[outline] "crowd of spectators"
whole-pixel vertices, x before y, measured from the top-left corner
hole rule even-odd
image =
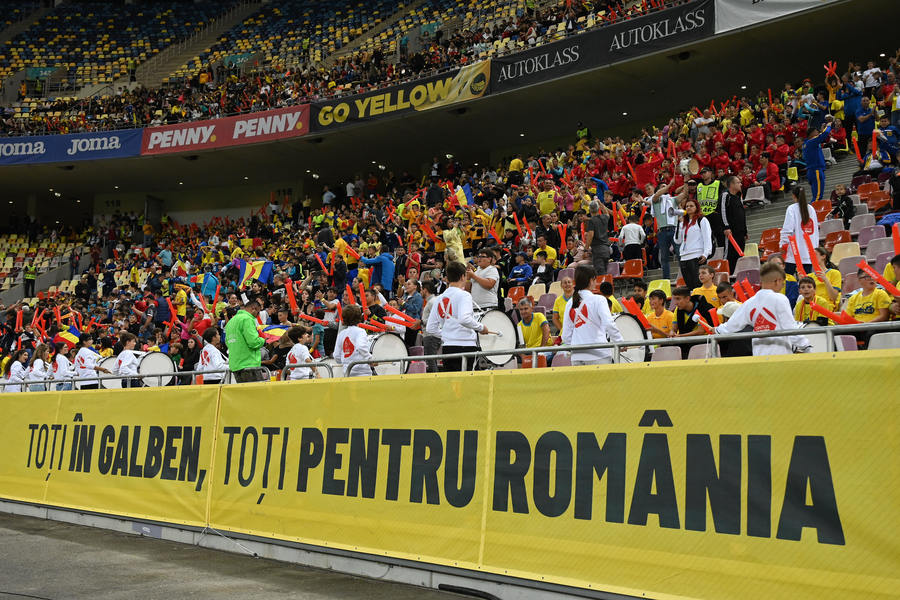
[[[56,342],[56,351],[65,356],[72,343],[63,334],[73,326],[102,356],[116,354],[132,341],[140,348],[167,352],[182,370],[205,367],[198,357],[208,343],[228,351],[224,327],[237,313],[250,311],[262,330],[278,325],[279,334],[261,345],[260,363],[276,371],[308,333],[311,358],[330,356],[341,323],[341,307],[361,302],[363,325],[402,334],[408,346],[425,342],[417,337],[430,309],[429,301],[447,287],[446,268],[451,261],[467,263],[467,278],[481,306],[496,306],[521,322],[522,336],[535,346],[558,339],[562,322],[558,300],[571,291],[571,275],[563,269],[592,264],[601,276],[596,284],[615,314],[635,302],[650,320],[654,336],[691,336],[706,333],[692,316],[735,303],[728,262],[724,273],[713,265],[714,249],[733,246],[724,236],[735,230],[751,198],[744,185],[767,187],[764,197],[787,204],[785,230],[800,235],[815,218],[800,184],[789,186],[791,194],[777,194],[792,181],[791,158],[811,160],[803,139],[841,151],[863,139],[875,139],[879,170],[867,169],[886,183],[896,211],[900,186],[896,166],[898,130],[889,120],[897,115],[894,56],[877,75],[852,63],[842,85],[805,81],[797,88],[787,85],[770,99],[764,93],[679,114],[661,128],[647,129],[633,139],[595,137],[579,122],[571,146],[510,157],[508,165],[475,167],[436,158],[421,179],[406,173],[360,173],[337,185],[324,187],[321,199],[276,197],[247,218],[180,224],[165,217],[158,230],[135,214],[116,214],[94,224],[86,234],[92,248],[90,268],[74,275],[77,281],[71,293],[44,294],[37,302],[6,307],[0,337],[8,376],[12,365],[32,360],[41,344]],[[860,321],[896,319],[900,306],[861,271],[857,278],[863,289],[848,299],[833,292],[841,288],[826,250],[820,248],[821,270],[807,265],[810,278],[787,276],[783,291],[802,312],[810,281],[818,304],[838,310],[845,304]],[[646,269],[668,265],[670,253],[680,248],[683,285],[649,290],[643,276]],[[558,284],[556,298],[527,300],[533,310],[513,311],[523,289],[536,285],[546,292]],[[878,129],[868,133],[863,117],[872,109],[883,113]],[[850,99],[875,96],[877,106],[850,111]],[[900,258],[895,258],[883,268],[885,280],[896,283]],[[703,189],[720,184],[723,195],[706,206]],[[791,266],[782,244],[768,262]],[[683,161],[698,161],[699,174],[682,170]],[[622,260],[623,276],[615,278],[607,270]],[[872,167],[872,150],[864,150],[863,168]],[[396,310],[406,315],[402,326],[391,317]],[[662,233],[670,218],[675,239]],[[769,159],[778,166],[770,178]],[[628,262],[638,264],[630,276]]]
[[[69,97],[33,99],[27,112],[17,112],[14,106],[4,107],[0,112],[0,136],[58,134],[100,131],[192,121],[295,105],[317,100],[355,94],[422,78],[479,60],[486,54],[494,40],[510,40],[512,50],[519,49],[514,42],[521,41],[528,47],[554,40],[560,23],[567,34],[575,34],[587,28],[639,16],[647,11],[689,0],[668,0],[650,5],[643,3],[624,5],[610,0],[605,3],[563,2],[542,9],[524,9],[518,17],[491,27],[468,26],[446,37],[437,32],[419,52],[401,52],[390,56],[381,49],[356,53],[336,59],[330,67],[309,60],[291,68],[276,64],[243,66],[205,63],[194,75],[155,89],[130,86],[120,79],[115,94],[80,99]]]

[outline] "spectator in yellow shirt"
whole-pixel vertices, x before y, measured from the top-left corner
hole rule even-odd
[[[816,281],[811,277],[801,277],[798,281],[799,297],[795,306],[794,315],[795,320],[800,323],[809,322],[816,322],[822,325],[834,325],[833,321],[812,310],[811,305],[813,303],[829,310],[833,310],[833,303],[827,299],[820,296],[816,295]]]
[[[564,320],[564,313],[567,302],[571,299],[574,292],[574,281],[572,277],[566,276],[559,280],[564,294],[557,297],[554,303],[551,317],[557,332],[561,333]]]
[[[539,312],[534,312],[531,300],[527,297],[522,297],[518,303],[518,307],[520,318],[518,325],[522,336],[525,347],[532,348],[547,346],[550,344],[550,329],[549,324],[544,314]]]
[[[718,308],[720,305],[716,286],[713,281],[715,274],[715,270],[711,267],[707,265],[700,266],[698,276],[702,286],[693,289],[690,295],[702,295],[714,308]]]
[[[556,198],[557,191],[552,188],[553,184],[552,180],[548,179],[543,181],[542,190],[538,195],[537,200],[538,208],[541,215],[549,214],[557,209]]]
[[[536,261],[538,252],[546,252],[546,260],[547,264],[554,268],[558,268],[557,255],[557,251],[552,247],[547,245],[546,237],[540,234],[537,238],[538,245],[533,254],[533,260]]]
[[[647,315],[647,319],[650,324],[652,334],[654,339],[661,339],[670,337],[675,330],[675,314],[666,308],[666,296],[664,291],[656,289],[649,293],[648,301],[652,311]]]
[[[866,271],[859,269],[857,277],[862,289],[851,296],[847,305],[847,312],[858,321],[866,323],[882,322],[888,320],[888,309],[892,301],[891,297],[882,289],[878,288],[873,278]]]

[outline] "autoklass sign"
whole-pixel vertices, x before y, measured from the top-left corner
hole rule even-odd
[[[551,80],[686,43],[712,35],[715,22],[713,0],[705,0],[658,12],[639,18],[604,26],[539,48],[505,57],[492,59],[491,92],[501,92]]]
[[[152,155],[220,148],[305,136],[309,129],[309,104],[291,107],[233,117],[209,120],[144,129],[141,155]]]

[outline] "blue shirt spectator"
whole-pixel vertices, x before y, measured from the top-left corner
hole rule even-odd
[[[380,283],[385,291],[388,292],[392,291],[395,267],[391,253],[384,253],[372,258],[364,257],[359,260],[366,266],[374,266],[375,268],[370,284]]]

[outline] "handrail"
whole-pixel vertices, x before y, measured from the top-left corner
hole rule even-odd
[[[197,375],[221,375],[218,385],[225,385],[228,374],[233,372],[229,369],[219,369],[202,371],[198,370],[184,371],[176,371],[165,373],[126,375],[118,374],[109,374],[86,377],[74,377],[62,379],[26,380],[22,382],[0,382],[0,392],[5,392],[7,386],[20,386],[27,392],[30,385],[43,385],[49,388],[57,384],[71,384],[74,389],[75,382],[87,382],[100,384],[101,381],[126,379],[133,380],[141,380],[168,377],[176,378],[186,376],[193,377]],[[283,371],[295,368],[323,368],[328,371],[330,378],[334,378],[334,371],[332,365],[324,362],[315,362],[298,365],[287,365]],[[49,389],[45,391],[56,391]]]
[[[346,372],[350,372],[356,365],[369,365],[401,362],[401,371],[405,371],[404,364],[410,362],[462,358],[462,370],[466,371],[467,359],[507,355],[532,355],[533,364],[537,364],[537,354],[600,349],[613,349],[613,363],[619,363],[622,350],[635,347],[696,345],[706,343],[710,344],[710,355],[714,357],[719,343],[724,342],[780,337],[801,336],[808,334],[826,334],[828,348],[834,348],[834,336],[853,331],[900,331],[900,321],[866,323],[812,328],[758,332],[744,332],[732,334],[720,334],[675,338],[667,338],[562,346],[547,346],[531,348],[522,348],[417,356],[404,356],[393,358],[381,358],[362,361],[352,361],[346,365]]]
[[[315,362],[287,365],[282,369],[281,380],[288,380],[287,375],[291,370],[303,368],[306,369],[314,369],[323,368],[327,370],[330,378],[334,378],[334,371],[332,365],[324,361],[313,361]]]

